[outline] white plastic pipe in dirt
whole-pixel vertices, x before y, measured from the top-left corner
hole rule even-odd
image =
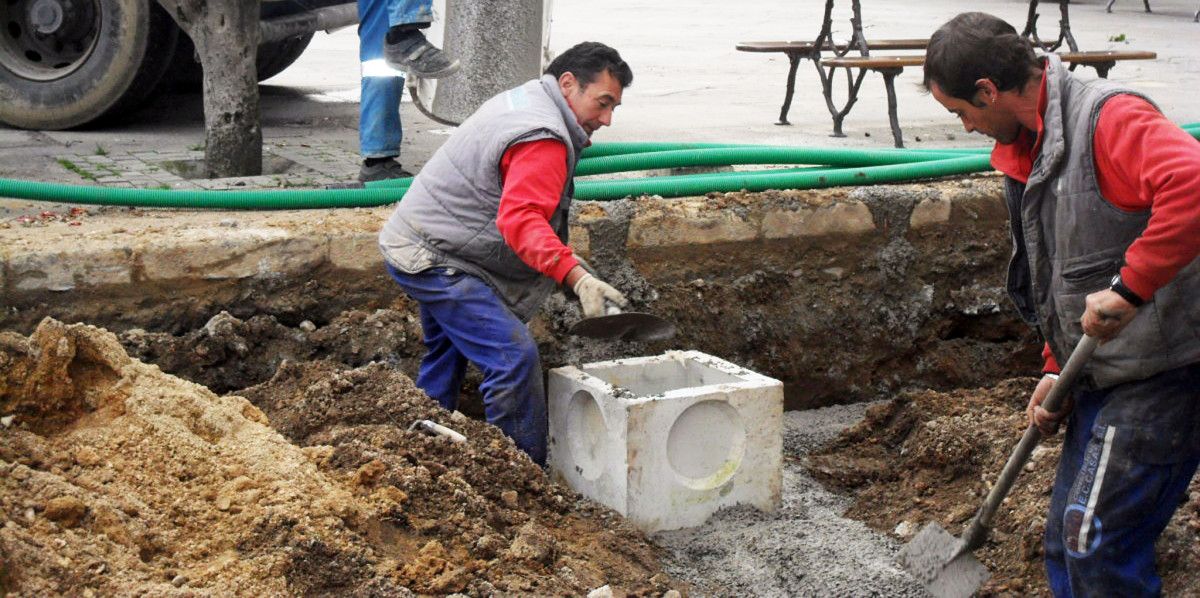
[[[451,0],[446,2],[444,48],[462,62],[462,68],[452,76],[439,80],[432,104],[432,112],[441,118],[462,122],[485,101],[496,94],[540,75],[542,59],[544,15],[544,0],[501,0],[485,2]]]

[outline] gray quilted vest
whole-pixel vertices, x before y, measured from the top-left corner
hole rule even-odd
[[[1063,364],[1082,335],[1080,320],[1088,294],[1107,288],[1124,263],[1125,250],[1143,233],[1150,216],[1149,211],[1126,213],[1106,201],[1100,193],[1095,170],[1093,136],[1102,105],[1115,94],[1141,95],[1103,79],[1085,82],[1073,76],[1053,54],[1047,60],[1047,106],[1044,118],[1043,144],[1026,185],[1008,177],[1006,191],[1014,248],[1008,275],[1008,291],[1023,318],[1040,329],[1059,364]],[[1168,284],[1158,290],[1117,337],[1098,348],[1085,371],[1094,387],[1103,388],[1124,382],[1143,379],[1166,370],[1200,362],[1200,260],[1193,260]]]
[[[528,322],[557,284],[523,262],[503,240],[495,224],[502,191],[500,163],[504,153],[514,144],[548,138],[562,141],[567,147],[567,180],[549,224],[564,243],[568,242],[568,218],[575,167],[588,137],[562,96],[556,78],[547,75],[492,97],[459,127],[426,164],[379,234],[379,243],[386,261],[399,271],[413,274],[435,267],[453,267],[485,280],[521,320]]]

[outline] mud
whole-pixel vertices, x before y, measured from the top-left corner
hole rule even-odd
[[[661,595],[680,584],[661,572],[658,549],[614,514],[550,483],[542,472],[492,426],[442,410],[403,375],[381,363],[353,369],[327,361],[283,362],[269,381],[225,397],[130,358],[112,334],[96,328],[47,320],[29,337],[0,332],[0,410],[7,415],[0,430],[0,590],[11,596],[148,594],[169,596],[246,595],[351,595],[396,596],[461,593],[471,596],[502,594],[582,595],[607,584],[618,595]],[[466,444],[407,430],[409,421],[432,418],[467,435]]]
[[[947,392],[911,391],[867,410],[865,419],[808,459],[807,468],[818,481],[852,493],[853,503],[845,514],[903,542],[912,538],[927,522],[938,522],[956,536],[975,513],[1025,428],[1024,407],[1036,378],[1014,378],[985,388]],[[1047,440],[1037,449],[995,519],[990,541],[975,553],[993,575],[980,593],[987,596],[1048,595],[1042,560],[1041,541],[1062,435]],[[1158,543],[1158,565],[1166,595],[1189,595],[1200,585],[1200,483],[1193,483],[1187,503],[1180,508]]]

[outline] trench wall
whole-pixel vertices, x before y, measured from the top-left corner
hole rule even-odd
[[[1002,289],[1009,244],[1000,186],[995,179],[975,178],[933,184],[794,192],[732,193],[680,199],[644,198],[614,202],[577,202],[571,218],[571,245],[604,276],[629,295],[636,308],[676,320],[680,333],[674,340],[648,345],[590,341],[567,336],[566,329],[580,316],[575,303],[555,295],[531,324],[547,366],[695,348],[785,381],[790,409],[870,399],[906,386],[941,388],[976,385],[1037,370],[1037,336],[1015,318]],[[384,360],[412,370],[421,352],[414,308],[384,274],[374,238],[388,208],[277,213],[131,212],[92,218],[82,226],[0,230],[1,327],[28,334],[43,316],[103,326],[146,344],[147,335],[180,339],[213,329],[216,318],[236,322],[269,315],[275,331],[260,334],[304,340],[328,331],[327,337],[375,334],[374,347],[338,353],[344,360]],[[317,350],[279,352],[267,344],[233,352],[224,359],[264,362],[233,378],[220,371],[222,359],[203,359],[208,375],[200,371],[194,355],[171,355],[160,341],[157,349],[133,353],[201,383],[225,379],[231,389],[261,381],[283,358],[332,357]],[[379,335],[390,327],[407,328],[407,334]]]

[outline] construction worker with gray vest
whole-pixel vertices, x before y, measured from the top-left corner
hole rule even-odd
[[[1003,173],[1014,247],[1007,287],[1021,317],[1038,328],[1046,342],[1044,375],[1032,394],[1027,411],[1031,423],[1049,435],[1065,420],[1066,431],[1043,539],[1049,585],[1056,596],[1150,596],[1162,593],[1153,546],[1181,501],[1200,461],[1200,259],[1200,143],[1165,118],[1146,96],[1103,79],[1087,80],[1070,72],[1054,54],[1038,57],[1029,41],[1002,19],[983,13],[963,13],[943,25],[930,39],[925,62],[925,85],[936,100],[959,118],[967,132],[978,131],[995,139],[991,164]],[[1058,368],[1085,334],[1101,341],[1061,410],[1051,414],[1040,405],[1056,382]]]
[[[575,291],[586,318],[604,315],[607,301],[623,308],[627,302],[620,292],[587,271],[566,243],[575,167],[594,131],[609,124],[633,73],[615,49],[596,42],[584,42],[567,50],[550,63],[543,76],[491,98],[463,123],[425,165],[380,233],[379,241],[389,273],[418,304],[427,352],[421,364],[416,384],[448,410],[456,408],[467,360],[476,365],[483,375],[481,390],[487,421],[501,428],[536,464],[545,465],[547,426],[546,400],[538,349],[526,324],[559,284]]]

